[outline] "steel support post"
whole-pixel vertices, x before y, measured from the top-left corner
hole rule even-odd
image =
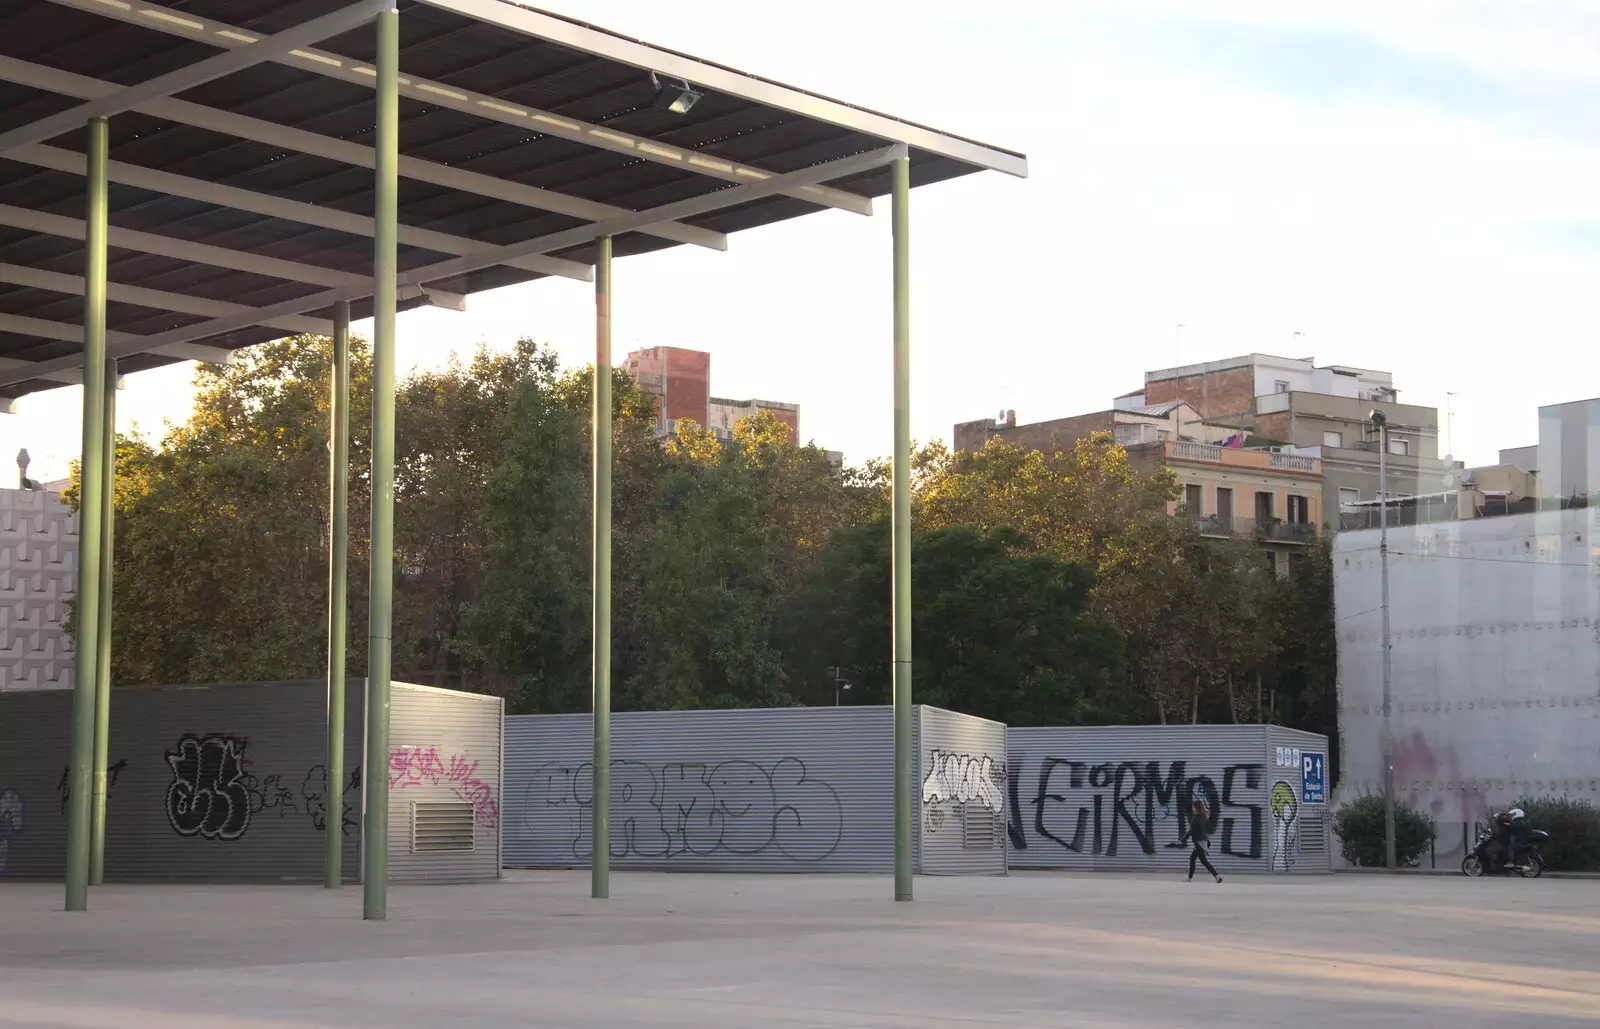
[[[912,811],[914,780],[912,685],[911,530],[910,489],[910,390],[909,159],[892,161],[893,311],[893,477],[892,570],[895,833],[895,900],[913,900],[913,841]]]
[[[1387,459],[1389,443],[1387,422],[1380,425],[1380,559],[1383,735],[1382,742],[1386,868],[1397,868],[1394,783],[1394,753],[1391,694],[1392,690],[1392,650],[1389,599],[1389,584]]]
[[[342,886],[343,793],[346,696],[347,569],[348,547],[348,475],[350,430],[349,393],[349,337],[350,309],[347,301],[335,305],[330,397],[330,484],[329,589],[326,736],[326,818],[324,884],[328,889]]]
[[[105,360],[104,405],[102,523],[102,544],[96,666],[97,675],[93,767],[93,796],[89,882],[92,887],[104,883],[104,854],[108,791],[109,718],[110,714],[115,488],[115,418],[117,386],[117,359]]]
[[[375,136],[372,397],[371,551],[368,670],[366,696],[366,749],[363,774],[365,797],[363,848],[363,918],[380,921],[386,917],[388,834],[390,695],[394,541],[395,326],[397,295],[398,157],[398,94],[399,29],[397,9],[392,6],[376,15],[376,131]]]
[[[88,123],[83,364],[82,454],[80,464],[79,544],[76,607],[76,640],[71,769],[68,803],[68,835],[65,906],[68,911],[86,911],[90,868],[94,751],[99,635],[104,469],[108,185],[107,172],[109,137],[107,120],[98,117]]]
[[[611,555],[612,458],[611,305],[612,239],[607,235],[596,241],[595,275],[596,343],[593,383],[592,465],[593,477],[592,591],[593,595],[592,654],[593,719],[592,860],[592,898],[603,899],[609,897],[610,787]]]

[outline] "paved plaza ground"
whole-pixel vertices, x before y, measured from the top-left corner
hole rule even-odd
[[[1297,879],[1239,876],[1222,883],[1105,874],[1016,874],[1006,879],[918,879],[915,904],[893,904],[889,878],[616,874],[612,901],[590,901],[586,872],[513,873],[498,884],[393,888],[386,924],[360,922],[360,888],[117,886],[95,889],[89,914],[64,914],[59,885],[0,884],[0,1026],[84,1029],[301,1029],[305,1027],[686,1027],[751,1029],[763,1026],[933,1027],[1336,1026],[1592,1026],[1600,1017],[1600,882],[1346,875]]]

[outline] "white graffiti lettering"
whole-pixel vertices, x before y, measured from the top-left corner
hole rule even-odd
[[[1000,785],[1004,778],[1004,773],[987,754],[980,757],[932,750],[930,760],[931,768],[923,783],[922,801],[926,805],[945,803],[965,804],[975,802],[992,812],[999,813],[1003,810],[1004,800]]]

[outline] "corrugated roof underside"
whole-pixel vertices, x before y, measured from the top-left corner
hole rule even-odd
[[[649,77],[640,70],[421,5],[405,5],[401,21],[402,72],[777,172],[791,171],[884,146],[881,139],[712,92],[684,116],[654,110]],[[726,185],[694,173],[401,98],[401,144],[404,155],[636,211],[693,197]],[[111,159],[366,217],[371,214],[371,171],[129,111],[111,119]],[[118,84],[131,85],[202,59],[217,51],[167,34],[36,0],[0,0],[0,54]],[[111,225],[357,274],[370,270],[371,242],[367,237],[112,184]],[[267,62],[178,96],[206,106],[365,145],[373,143],[374,94],[363,87]],[[401,179],[401,223],[494,246],[530,239],[577,225],[573,218],[410,179]],[[259,307],[318,292],[321,287],[113,248],[110,281]],[[81,219],[84,206],[82,177],[0,158],[0,196],[10,205]],[[193,0],[168,4],[178,10],[269,34],[332,10],[328,0]],[[82,244],[75,240],[0,227],[0,263],[82,275]],[[0,313],[81,324],[81,298],[33,288],[0,285]],[[780,195],[687,221],[725,233],[784,220],[818,208]],[[77,100],[0,81],[0,133],[73,106]],[[113,302],[107,312],[111,331],[148,335],[207,319]],[[0,332],[0,357],[42,360],[78,353],[79,344]],[[524,269],[496,267],[437,284],[443,290],[471,293],[540,277]],[[962,162],[913,151],[914,186],[978,170]],[[373,57],[372,32],[364,28],[319,43],[317,48],[365,62]],[[883,195],[890,188],[886,169],[830,183],[865,196]],[[615,240],[615,253],[624,257],[677,244],[632,232]],[[205,341],[238,348],[283,335],[281,330],[250,328]],[[453,256],[402,245],[401,272]],[[87,148],[81,128],[48,143],[79,154]],[[164,357],[145,355],[123,361],[127,372],[169,363]],[[0,396],[17,396],[52,383],[26,383],[0,388]],[[590,243],[554,254],[588,263]],[[370,306],[359,302],[352,313],[364,318]]]

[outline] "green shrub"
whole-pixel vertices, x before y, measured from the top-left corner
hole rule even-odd
[[[1526,812],[1528,828],[1546,830],[1551,836],[1539,849],[1550,871],[1600,871],[1600,810],[1590,801],[1549,796],[1535,797],[1524,795],[1508,806],[1521,808]]]
[[[1386,863],[1384,798],[1382,794],[1372,794],[1342,805],[1335,814],[1334,831],[1340,837],[1342,854],[1349,863],[1362,867],[1384,867]],[[1434,822],[1431,816],[1397,799],[1395,807],[1396,841],[1396,857],[1399,867],[1415,867],[1435,836]]]

